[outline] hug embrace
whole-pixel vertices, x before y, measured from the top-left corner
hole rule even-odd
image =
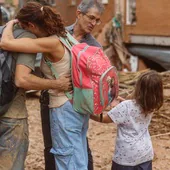
[[[83,27],[86,32],[86,36],[81,36],[74,33],[72,39],[68,37],[68,33],[60,16],[54,9],[47,5],[44,6],[39,3],[33,2],[29,2],[17,13],[16,20],[11,20],[4,29],[0,44],[2,49],[14,52],[20,52],[16,62],[15,79],[15,83],[17,87],[27,89],[33,89],[44,90],[48,89],[49,97],[49,114],[52,145],[49,152],[54,155],[55,161],[55,168],[61,170],[88,170],[88,160],[87,143],[86,136],[88,128],[88,124],[90,116],[94,120],[108,123],[113,122],[117,124],[118,130],[116,143],[115,154],[113,159],[112,170],[120,170],[125,169],[130,170],[143,168],[145,170],[152,170],[153,151],[150,136],[148,131],[148,127],[154,111],[160,108],[163,102],[163,90],[161,77],[155,71],[151,71],[142,75],[137,82],[133,93],[130,100],[123,101],[119,103],[118,90],[118,83],[116,69],[107,64],[108,60],[99,47],[92,47],[96,50],[96,58],[89,59],[91,65],[99,60],[102,55],[105,61],[98,64],[102,68],[107,67],[105,74],[104,74],[99,92],[100,102],[94,102],[93,108],[103,105],[101,112],[114,98],[117,104],[107,115],[99,116],[94,114],[86,113],[76,110],[75,107],[79,101],[74,102],[74,94],[80,97],[80,89],[75,88],[76,84],[75,80],[78,78],[83,84],[84,77],[82,80],[83,72],[77,78],[75,75],[70,77],[71,71],[70,67],[79,69],[81,73],[80,68],[73,65],[72,59],[73,55],[70,51],[81,42],[80,46],[83,44],[81,40],[87,37],[95,25],[99,23],[103,7],[96,1],[88,1],[92,5],[89,11],[79,11],[77,15],[79,22],[79,27],[73,26],[74,31]],[[7,169],[24,170],[24,162],[26,155],[27,147],[26,145],[24,153],[22,148],[16,148],[15,153],[16,159],[20,159],[17,155],[22,151],[23,155],[18,164],[14,164],[14,158],[6,151],[0,150],[1,155],[0,157],[1,167],[11,166]],[[41,68],[44,78],[39,78],[31,74],[31,71],[34,70],[34,58],[36,53],[43,53],[43,57],[41,63]],[[15,39],[13,35],[13,30],[22,28],[29,32],[22,37]],[[92,92],[88,93],[84,91],[83,95],[93,101],[98,100],[95,96],[94,100],[90,95]],[[20,103],[17,103],[9,108],[9,114],[12,114],[13,109],[18,112],[15,106]],[[80,107],[86,109],[91,103],[90,101],[87,105],[80,103]],[[8,155],[10,164],[4,165],[6,159],[4,155]],[[83,25],[82,21],[87,21],[87,28]],[[24,117],[20,118],[26,122],[26,112]],[[19,117],[14,117],[12,121],[19,119]],[[75,56],[80,56],[83,50]],[[67,44],[64,44],[63,39],[67,41]],[[73,95],[71,101],[68,97]],[[4,120],[8,118],[5,113]],[[96,14],[93,18],[91,13]],[[87,1],[83,1],[85,6]],[[90,37],[92,42],[94,37]],[[69,45],[74,47],[69,49]],[[94,82],[93,87],[97,86]],[[97,73],[101,74],[99,69]],[[105,77],[109,73],[109,77]],[[0,140],[4,138],[0,136]],[[87,74],[83,75],[88,77]],[[23,125],[27,124],[22,122]],[[109,70],[112,70],[110,74]]]

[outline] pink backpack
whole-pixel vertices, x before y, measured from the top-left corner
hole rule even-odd
[[[104,53],[101,48],[87,45],[86,43],[80,43],[76,40],[68,33],[66,38],[60,38],[60,40],[71,52],[72,61],[71,64],[72,77],[73,89],[72,99],[73,105],[74,110],[80,113],[85,114],[100,114],[118,95],[118,88],[119,90],[117,71],[115,67],[111,65],[109,59]]]

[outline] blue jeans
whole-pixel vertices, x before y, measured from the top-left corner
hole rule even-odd
[[[17,119],[1,118],[0,121],[0,170],[24,170],[24,164],[26,157],[28,149],[28,126],[27,119]]]
[[[88,164],[87,144],[86,137],[87,132],[88,128],[89,115],[88,114],[86,115],[80,114],[74,111],[72,105],[68,100],[65,104],[58,108],[54,108],[50,109],[50,122],[51,130],[52,142],[52,146],[51,153],[53,153],[55,158],[55,162],[56,168],[58,170],[87,170]]]
[[[42,92],[41,90],[40,103],[41,120],[42,122],[42,129],[44,144],[44,154],[45,166],[45,170],[55,170],[55,163],[54,156],[51,152],[50,154],[50,150],[52,147],[52,143],[51,136],[49,112],[49,106],[48,108],[49,102],[49,95],[47,90],[43,90]],[[89,147],[88,140],[88,138],[86,138],[87,142],[88,161],[88,170],[94,170],[93,165],[93,159],[91,151]]]

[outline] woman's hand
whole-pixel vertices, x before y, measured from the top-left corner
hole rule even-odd
[[[15,19],[14,20],[10,20],[6,25],[6,26],[3,31],[2,37],[1,38],[0,47],[5,50],[10,50],[9,47],[10,40],[13,40],[14,39],[13,32],[13,25],[19,21]]]
[[[110,107],[112,108],[119,104],[121,102],[117,99],[115,99],[111,102]]]
[[[12,19],[14,20],[10,20],[10,21],[6,23],[6,27],[7,26],[11,25],[9,26],[13,25],[12,26],[16,24],[17,23],[19,23],[18,19]]]

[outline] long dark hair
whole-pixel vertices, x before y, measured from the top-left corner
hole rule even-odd
[[[146,115],[150,113],[159,109],[163,104],[163,85],[161,76],[155,71],[148,71],[150,72],[143,73],[139,78],[136,84],[135,90],[134,93],[134,98],[139,106],[141,107],[143,113]]]
[[[22,8],[21,8],[17,14],[16,18],[22,23],[26,25],[28,25],[29,22],[34,24],[36,25],[42,30],[48,34],[48,36],[56,34],[56,35],[64,37],[66,34],[66,33],[63,20],[61,18],[60,14],[58,14],[52,7],[45,5],[47,6],[43,6],[39,3],[35,2],[29,2]]]

